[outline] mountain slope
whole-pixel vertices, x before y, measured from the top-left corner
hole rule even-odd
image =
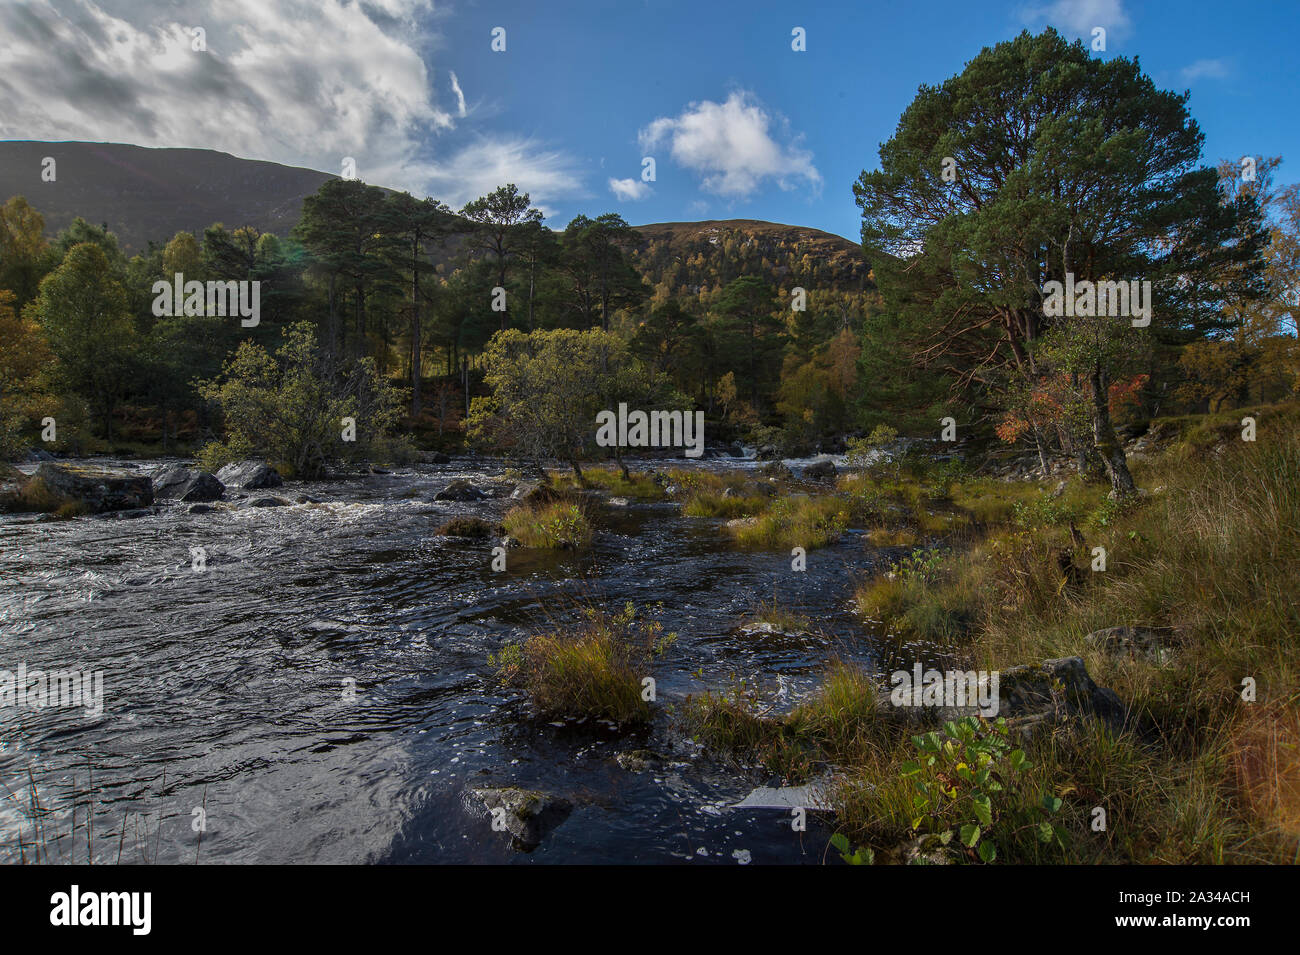
[[[45,217],[46,235],[52,237],[79,215],[94,224],[107,223],[128,254],[143,251],[151,240],[162,245],[181,229],[201,237],[204,229],[219,221],[231,229],[246,225],[283,236],[299,221],[303,199],[335,176],[314,170],[240,158],[214,150],[153,148],[107,143],[0,141],[0,201],[21,194]],[[815,229],[747,219],[651,223],[635,227],[643,240],[632,256],[633,264],[662,295],[706,296],[742,274],[761,274],[783,289],[801,285],[809,290],[853,295],[871,287],[867,264],[858,246],[847,239]],[[45,182],[40,179],[44,157],[56,159],[57,181]],[[434,258],[450,262],[460,244],[453,241]]]
[[[215,150],[147,148],[129,145],[79,142],[0,141],[0,202],[13,195],[23,195],[45,218],[47,236],[52,236],[79,215],[94,224],[107,223],[128,253],[142,251],[150,240],[163,243],[179,230],[189,231],[200,237],[207,227],[219,221],[231,229],[246,225],[283,235],[299,220],[303,197],[314,193],[324,181],[337,177],[313,170],[239,158]],[[44,182],[41,177],[43,157],[56,159],[56,181]]]

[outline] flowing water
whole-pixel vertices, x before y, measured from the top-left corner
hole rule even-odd
[[[477,480],[502,473],[495,464],[461,462],[334,482],[290,483],[267,494],[320,502],[268,508],[235,507],[198,515],[175,503],[134,518],[109,515],[54,522],[0,515],[0,669],[103,671],[103,709],[0,707],[0,862],[33,858],[33,841],[43,841],[50,859],[107,862],[393,862],[821,862],[828,833],[810,812],[808,832],[793,832],[789,810],[729,808],[757,785],[776,784],[766,773],[709,756],[675,730],[669,707],[687,694],[746,679],[782,708],[810,691],[829,657],[871,661],[871,638],[848,611],[853,585],[883,560],[855,531],[834,546],[809,553],[806,573],[793,573],[789,554],[736,551],[719,521],[683,518],[674,504],[593,505],[599,531],[583,553],[510,551],[508,572],[491,571],[491,544],[441,537],[436,529],[455,514],[499,517],[507,503],[443,504],[432,497],[453,478]],[[521,693],[498,684],[487,654],[595,604],[619,609],[628,601],[658,616],[679,637],[655,668],[660,714],[651,730],[629,736],[598,724],[554,725],[532,719]],[[517,852],[465,790],[478,786],[521,786],[565,795],[577,808],[533,852]],[[740,634],[741,618],[771,600],[814,619],[817,635]],[[667,759],[647,772],[623,769],[614,754],[644,747]],[[193,570],[193,547],[206,551],[206,570]],[[33,816],[43,819],[44,838],[35,840]],[[697,465],[754,467],[751,461]]]

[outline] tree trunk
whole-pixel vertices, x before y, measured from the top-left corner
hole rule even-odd
[[[1109,412],[1108,375],[1098,367],[1092,372],[1091,380],[1093,395],[1093,437],[1095,446],[1105,464],[1111,480],[1113,492],[1117,499],[1133,495],[1136,491],[1135,484],[1127,466],[1125,453],[1113,428]]]

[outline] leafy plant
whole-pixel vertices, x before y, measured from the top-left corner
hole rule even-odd
[[[851,851],[850,843],[847,837],[840,833],[835,833],[831,838],[830,842],[845,862],[850,865],[874,865],[874,851],[868,846],[859,846]]]
[[[1057,796],[1045,795],[1031,813],[1023,809],[1026,771],[1033,767],[1022,749],[1012,749],[1003,718],[987,724],[974,716],[946,723],[941,734],[934,731],[912,738],[919,759],[902,764],[900,776],[911,780],[913,788],[911,829],[932,836],[942,849],[990,864],[998,857],[997,834],[1009,840],[1023,828],[1032,825],[1040,842],[1064,844],[1065,830],[1052,820],[1063,804]]]

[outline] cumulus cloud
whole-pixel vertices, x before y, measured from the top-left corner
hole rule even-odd
[[[608,183],[610,189],[618,199],[625,201],[634,201],[644,199],[650,195],[651,190],[648,184],[642,180],[630,178],[621,179],[609,178]]]
[[[431,0],[191,0],[181,6],[168,0],[36,0],[26,3],[0,3],[0,138],[125,142],[146,146],[214,148],[240,156],[339,172],[343,157],[356,157],[359,176],[372,183],[459,200],[496,176],[485,191],[507,180],[532,181],[540,199],[576,189],[572,161],[531,141],[478,135],[469,146],[446,143],[467,111],[463,92],[454,73],[447,104],[439,101],[425,52],[441,45],[431,26],[439,18]],[[207,52],[194,51],[194,27],[203,28]]]
[[[1131,21],[1125,9],[1123,0],[1057,0],[1045,6],[1029,6],[1023,12],[1023,18],[1027,24],[1046,22],[1071,35],[1090,38],[1093,27],[1103,27],[1110,34],[1123,35],[1131,28]]]
[[[672,158],[678,163],[701,174],[703,189],[724,197],[743,198],[753,193],[766,180],[773,180],[783,189],[794,189],[801,182],[819,190],[822,179],[813,162],[812,154],[800,146],[801,138],[789,134],[786,123],[768,112],[746,91],[735,91],[722,103],[708,101],[692,102],[679,116],[658,118],[641,130],[639,136],[642,147],[648,150],[667,142]],[[774,137],[774,132],[784,140],[784,144]]]

